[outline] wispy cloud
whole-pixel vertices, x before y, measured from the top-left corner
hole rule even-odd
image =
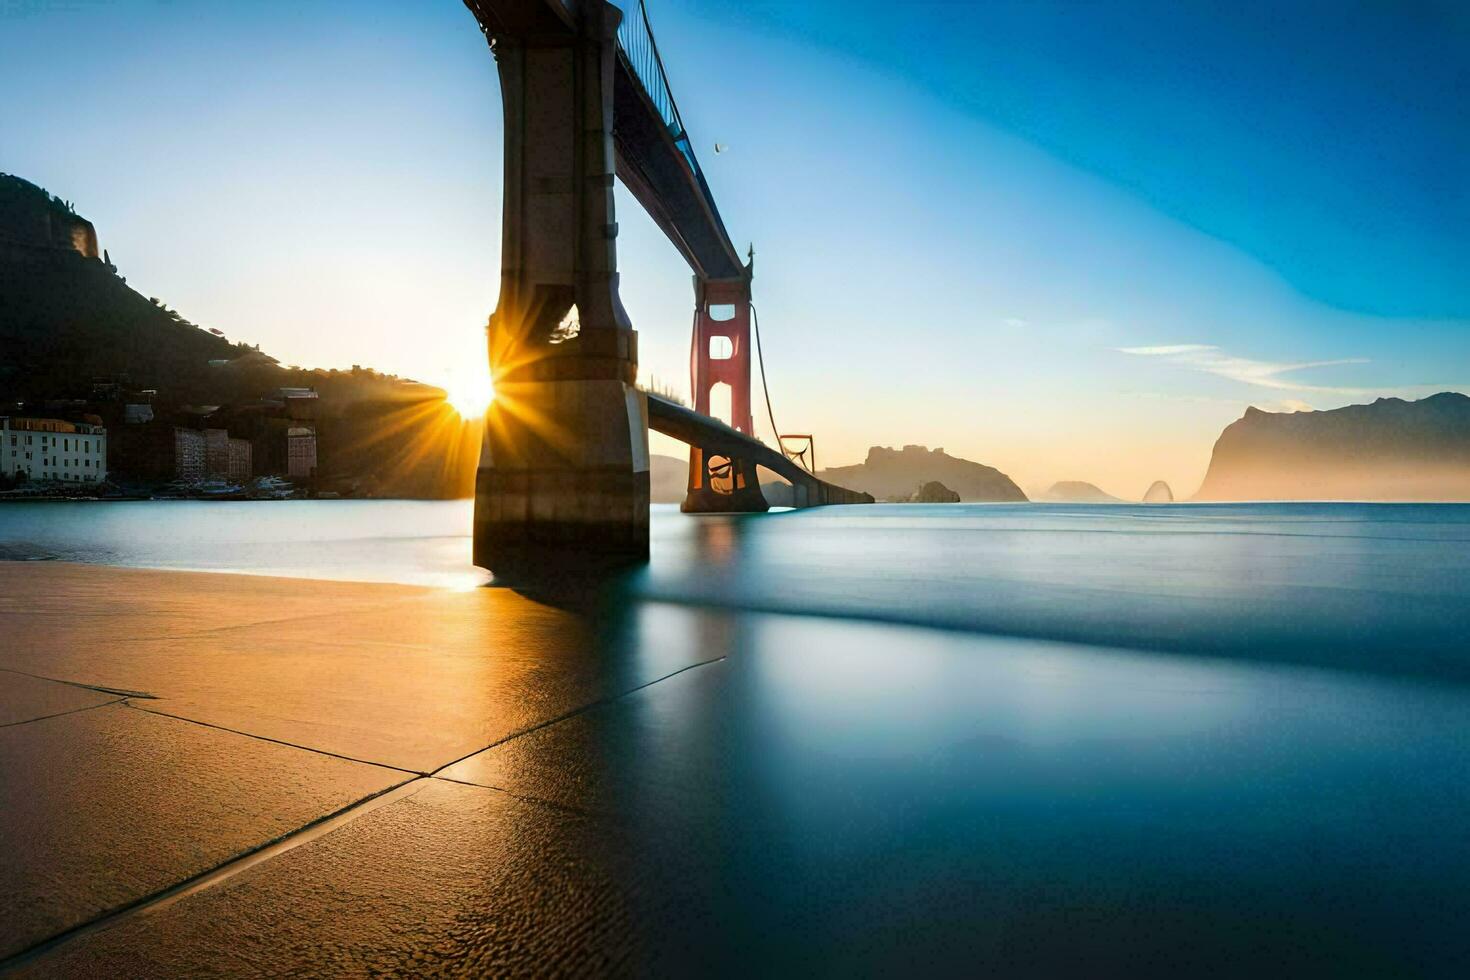
[[[1252,406],[1264,411],[1281,413],[1286,412],[1302,412],[1315,411],[1315,407],[1303,400],[1294,398],[1272,399],[1248,399],[1210,396],[1194,394],[1166,393],[1150,391],[1132,391],[1124,393],[1134,397],[1161,401],[1229,406],[1239,411]]]
[[[1316,392],[1325,394],[1358,395],[1375,393],[1377,389],[1367,389],[1316,385],[1299,381],[1286,375],[1299,371],[1334,366],[1369,363],[1365,358],[1351,358],[1304,362],[1275,362],[1258,360],[1231,355],[1213,345],[1184,344],[1117,348],[1120,352],[1131,355],[1158,358],[1170,364],[1269,389]]]
[[[1152,356],[1171,356],[1218,350],[1215,346],[1187,344],[1189,345],[1173,345],[1118,348],[1121,352],[1137,355]]]

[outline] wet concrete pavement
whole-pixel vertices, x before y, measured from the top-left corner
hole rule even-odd
[[[1163,656],[882,625],[638,602],[610,608],[573,607],[498,588],[459,591],[0,562],[0,669],[0,781],[7,847],[0,861],[0,958],[20,975],[701,973],[942,974],[1308,973],[1458,975],[1470,962],[1462,925],[1470,852],[1463,821],[1470,795],[1470,694],[1463,687],[1267,664]]]

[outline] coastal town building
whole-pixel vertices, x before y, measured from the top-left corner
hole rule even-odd
[[[225,478],[229,473],[229,434],[227,429],[219,428],[208,428],[203,431],[205,446],[205,467],[206,475],[211,478]]]
[[[231,437],[227,428],[210,428],[203,431],[205,464],[205,476],[212,479],[227,479],[233,481],[249,480],[252,475],[252,446],[248,439]]]
[[[56,481],[78,483],[101,483],[107,476],[107,431],[101,424],[77,423],[48,418],[0,417],[0,474],[12,479],[20,473],[29,481]]]
[[[222,480],[241,484],[259,475],[310,475],[318,465],[314,428],[310,423],[296,422],[269,414],[269,406],[259,412],[252,406],[245,410],[211,417],[221,423],[202,429],[188,423],[195,420],[187,413],[169,413],[183,425],[166,419],[121,426],[113,433],[111,467],[119,480],[156,484],[178,481],[187,484]]]
[[[197,482],[205,476],[205,449],[203,433],[197,430],[156,421],[122,426],[113,433],[111,466],[118,479],[162,483],[178,480]]]
[[[294,479],[308,479],[314,476],[317,465],[317,443],[315,429],[309,426],[294,426],[287,430],[287,475]]]
[[[173,476],[177,479],[192,483],[203,480],[206,472],[205,434],[198,430],[180,427],[172,427],[173,457]]]
[[[226,476],[231,482],[239,482],[248,481],[252,476],[252,445],[249,440],[241,438],[229,438],[228,443],[228,464]]]

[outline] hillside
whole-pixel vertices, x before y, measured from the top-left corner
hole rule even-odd
[[[864,491],[881,500],[896,497],[909,498],[920,484],[936,481],[958,493],[961,501],[1025,502],[1028,498],[1010,478],[998,470],[980,463],[950,456],[941,449],[930,450],[923,446],[908,445],[899,450],[873,446],[862,464],[829,468],[818,473],[822,479],[852,489]]]
[[[91,223],[33,184],[9,175],[0,175],[0,346],[7,354],[0,362],[0,401],[86,398],[94,381],[124,379],[135,388],[171,389],[181,401],[204,400],[212,385],[208,361],[238,357],[243,350],[133,290],[111,265],[98,258],[96,235]]]
[[[209,359],[234,358],[240,351],[227,341],[187,322],[137,294],[99,260],[85,258],[76,252],[15,249],[0,257],[0,341],[7,355],[0,365],[0,399],[85,397],[94,379],[126,376],[137,388],[174,388],[185,401],[204,394]]]
[[[441,497],[472,494],[479,433],[446,410],[441,390],[358,367],[348,371],[287,368],[265,353],[229,341],[134,290],[98,252],[93,225],[51,194],[17,177],[0,176],[0,403],[53,413],[87,411],[111,419],[121,414],[120,397],[148,400],[161,419],[194,406],[224,406],[219,419],[250,412],[267,394],[283,386],[314,388],[320,396],[315,418],[322,480],[382,496]]]
[[[650,454],[650,499],[652,503],[678,504],[683,502],[687,491],[689,468],[688,459],[658,454]]]
[[[1195,500],[1343,499],[1350,500],[1470,500],[1470,396],[1446,392],[1415,401],[1383,397],[1372,403],[1319,412],[1269,413],[1252,408],[1223,431],[1215,446],[1205,479]]]
[[[76,214],[71,204],[62,200],[24,179],[7,174],[0,174],[0,243],[21,246],[72,250],[85,257],[97,258],[99,254],[95,230],[91,222]]]

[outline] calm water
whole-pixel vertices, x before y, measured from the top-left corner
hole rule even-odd
[[[1036,505],[884,505],[788,512],[752,517],[686,517],[669,505],[653,509],[653,562],[617,583],[628,596],[704,607],[818,616],[1128,648],[1470,678],[1470,505],[1289,504],[1128,506]],[[0,505],[0,558],[71,560],[131,566],[463,587],[487,584],[491,577],[469,563],[470,501],[159,502]]]
[[[915,949],[932,972],[963,973],[982,960],[1012,972],[1228,974],[1469,975],[1470,813],[1470,506],[1282,504],[1139,506],[992,505],[837,508],[742,518],[691,518],[656,508],[652,564],[605,586],[623,611],[619,627],[598,640],[609,660],[695,643],[723,666],[685,672],[518,744],[545,796],[556,798],[558,773],[575,773],[573,804],[620,814],[626,835],[663,857],[640,868],[688,921],[718,922],[734,963],[787,966],[820,949],[817,972],[911,973]],[[69,504],[0,506],[0,556],[472,587],[486,579],[468,564],[469,503],[346,502]]]

